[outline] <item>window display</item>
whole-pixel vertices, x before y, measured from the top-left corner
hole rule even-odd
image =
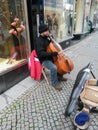
[[[74,3],[72,0],[70,1],[64,0],[60,1],[58,0],[45,0],[44,3],[44,9],[45,19],[45,23],[48,24],[49,28],[51,32],[58,42],[65,40],[67,37],[72,36],[73,20],[73,11]]]
[[[24,0],[14,1],[10,0],[6,1],[2,0],[0,2],[0,35],[0,73],[4,73],[4,71],[7,71],[12,68],[20,64],[21,63],[25,63],[27,61],[28,57],[29,49],[29,45],[27,39],[28,39],[27,37],[26,26],[26,22],[24,12],[25,12],[24,5]]]

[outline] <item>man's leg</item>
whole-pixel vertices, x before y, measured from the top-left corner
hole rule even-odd
[[[45,61],[41,64],[44,66],[48,69],[50,70],[51,77],[51,81],[53,86],[61,89],[61,87],[59,85],[57,74],[57,67],[54,63],[53,65],[53,62],[48,60],[46,61]]]
[[[63,77],[64,76],[58,73],[57,76],[58,74],[58,80],[61,81],[67,81],[67,78]]]

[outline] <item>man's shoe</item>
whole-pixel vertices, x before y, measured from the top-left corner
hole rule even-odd
[[[54,87],[55,89],[60,91],[61,89],[62,91],[62,87],[58,85]]]
[[[61,77],[59,77],[58,80],[61,81],[67,81],[67,78]]]

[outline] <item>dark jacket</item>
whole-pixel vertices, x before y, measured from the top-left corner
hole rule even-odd
[[[54,52],[47,52],[47,48],[50,42],[50,41],[47,37],[43,37],[40,35],[36,40],[35,45],[35,49],[38,57],[41,63],[46,60],[50,60],[53,61],[52,55],[53,56],[54,56]]]

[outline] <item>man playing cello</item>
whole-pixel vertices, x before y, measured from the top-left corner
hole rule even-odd
[[[62,75],[58,74],[57,70],[57,66],[54,64],[53,57],[58,55],[58,52],[47,52],[47,48],[49,45],[51,41],[48,39],[49,33],[50,35],[48,27],[46,24],[41,24],[39,27],[39,35],[40,33],[39,37],[37,37],[35,44],[35,49],[38,57],[42,65],[46,67],[46,68],[50,70],[50,71],[52,86],[56,89],[60,91],[62,88],[59,84],[59,80],[64,81],[68,80],[62,76],[64,75]]]

